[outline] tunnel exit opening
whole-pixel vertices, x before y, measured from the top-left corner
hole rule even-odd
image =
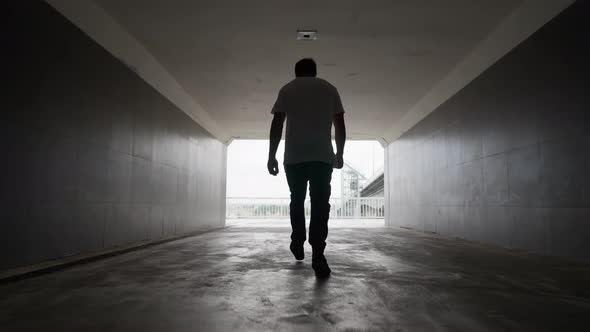
[[[269,226],[289,227],[289,215],[290,193],[283,166],[282,165],[277,176],[270,175],[266,167],[268,155],[268,140],[235,140],[228,146],[227,169],[226,225],[257,226]],[[344,158],[345,163],[343,169],[333,169],[331,182],[330,211],[330,227],[384,227],[385,208],[384,193],[384,149],[377,141],[367,140],[355,140],[346,142]],[[311,215],[311,205],[308,188],[305,203],[305,213],[307,224]],[[276,156],[280,166],[283,162],[284,142],[282,140]]]

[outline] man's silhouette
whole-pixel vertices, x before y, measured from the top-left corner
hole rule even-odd
[[[316,77],[317,70],[315,62],[311,59],[301,59],[295,66],[296,78],[282,88],[271,112],[274,116],[271,127],[269,157],[267,166],[269,173],[276,176],[280,171],[275,155],[282,136],[283,122],[287,119],[284,162],[287,179],[291,194],[290,213],[292,229],[290,249],[297,260],[304,260],[304,245],[306,238],[304,207],[308,181],[310,186],[311,213],[309,241],[313,251],[312,266],[317,277],[328,277],[331,272],[324,255],[328,230],[328,223],[330,207],[329,202],[331,191],[330,183],[333,168],[343,168],[343,153],[346,135],[342,104],[337,89],[325,80]],[[331,138],[332,123],[334,124],[337,151],[334,155]]]

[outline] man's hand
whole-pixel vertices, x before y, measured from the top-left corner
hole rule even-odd
[[[334,157],[333,168],[340,169],[342,169],[344,164],[343,159],[343,155],[341,154],[336,154]]]
[[[274,176],[276,176],[279,172],[279,167],[278,162],[275,157],[269,157],[269,159],[267,163],[267,167],[270,174]]]

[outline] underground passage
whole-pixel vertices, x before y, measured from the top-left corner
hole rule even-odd
[[[0,297],[0,331],[583,331],[590,323],[590,102],[587,91],[590,53],[586,35],[590,5],[587,0],[415,1],[204,1],[29,0],[7,2],[1,33],[4,74],[1,133],[6,152],[1,166]]]

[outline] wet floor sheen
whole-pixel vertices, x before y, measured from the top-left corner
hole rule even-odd
[[[307,245],[305,262],[295,262],[288,249],[289,228],[249,227],[235,226],[228,228],[141,250],[31,279],[0,285],[0,331],[207,331],[354,330],[413,331],[563,331],[585,330],[590,320],[590,266],[514,252],[390,228],[335,228],[330,231],[327,256],[334,274],[328,281],[318,282],[311,271],[310,249]]]

